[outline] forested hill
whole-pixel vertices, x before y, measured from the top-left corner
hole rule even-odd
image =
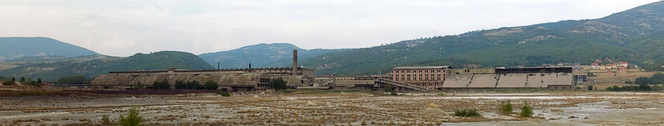
[[[187,52],[165,51],[146,54],[139,53],[129,57],[113,57],[100,55],[72,57],[28,57],[5,62],[1,62],[0,75],[4,76],[34,78],[32,79],[41,78],[45,81],[54,81],[63,76],[83,75],[90,79],[102,74],[106,74],[110,71],[150,70],[165,70],[169,68],[188,69],[213,69],[213,67],[195,55]]]
[[[252,45],[243,47],[238,49],[228,51],[224,51],[212,53],[208,53],[199,55],[203,60],[216,67],[217,63],[220,63],[220,67],[225,68],[243,68],[248,67],[249,62],[255,67],[290,67],[290,63],[292,62],[292,50],[297,48],[298,52],[298,59],[304,59],[315,56],[332,52],[344,51],[346,49],[313,49],[309,50],[300,48],[294,45],[287,43],[278,43],[266,44],[262,44]]]
[[[93,55],[97,54],[97,53],[81,47],[66,43],[56,40],[50,38],[38,37],[0,37],[0,61],[7,60],[29,56],[60,56],[71,57],[89,55]]]
[[[300,64],[317,69],[317,74],[330,74],[361,75],[377,73],[379,69],[385,71],[397,66],[426,65],[448,65],[458,68],[468,67],[523,66],[539,66],[543,64],[574,63],[589,64],[596,59],[610,58],[615,61],[628,61],[649,69],[655,69],[664,64],[663,51],[654,51],[664,47],[661,37],[664,30],[664,2],[660,1],[610,15],[604,18],[588,20],[571,20],[525,26],[509,27],[488,30],[474,31],[458,35],[440,36],[403,41],[386,45],[325,54],[300,61]]]

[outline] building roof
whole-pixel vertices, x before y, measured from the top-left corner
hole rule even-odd
[[[448,66],[402,66],[400,67],[396,67],[392,69],[452,69],[452,67]]]

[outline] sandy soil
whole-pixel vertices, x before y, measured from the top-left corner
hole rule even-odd
[[[664,112],[664,93],[598,92],[515,93],[428,93],[404,94],[407,96],[376,96],[366,93],[289,94],[280,94],[265,92],[252,92],[250,93],[236,93],[230,98],[211,93],[176,95],[138,95],[134,96],[122,95],[68,94],[28,96],[0,96],[0,124],[5,125],[102,125],[102,115],[109,115],[112,122],[117,123],[120,114],[126,114],[129,107],[136,107],[149,125],[284,125],[399,125],[485,125],[489,126],[502,125],[664,125],[664,117],[659,116]],[[535,118],[518,118],[519,109],[526,101],[534,106]],[[454,110],[465,109],[477,109],[483,117],[453,117]],[[510,100],[515,107],[513,115],[499,115],[498,110],[500,102]]]

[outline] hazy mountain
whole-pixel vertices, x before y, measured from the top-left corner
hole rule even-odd
[[[97,54],[97,53],[81,47],[66,43],[56,40],[50,38],[40,37],[0,37],[0,61],[7,60],[29,56],[60,56],[69,57],[89,55],[93,55]]]
[[[528,66],[539,66],[543,64],[572,63],[589,64],[595,59],[611,58],[615,61],[626,61],[654,69],[664,64],[664,52],[660,51],[664,46],[662,41],[664,29],[664,2],[660,1],[610,15],[604,18],[588,20],[571,20],[525,26],[509,27],[487,30],[473,31],[458,35],[440,36],[408,40],[386,45],[325,54],[300,61],[300,64],[316,68],[318,74],[329,74],[334,73],[351,75],[376,74],[378,70],[387,71],[396,66],[423,65],[450,65],[457,68],[461,67]]]
[[[315,56],[332,52],[344,51],[346,49],[315,49],[309,50],[303,49],[291,44],[287,43],[274,43],[272,44],[260,44],[247,46],[232,50],[228,51],[224,51],[212,53],[208,53],[199,55],[203,60],[216,67],[218,62],[222,68],[243,68],[248,67],[248,64],[251,63],[253,67],[276,67],[274,66],[284,67],[289,66],[292,61],[292,50],[297,48],[298,52],[298,59],[304,59]]]
[[[41,78],[46,81],[53,81],[62,76],[83,75],[91,79],[99,75],[108,73],[110,71],[150,70],[165,70],[169,68],[188,69],[210,69],[214,68],[195,55],[187,52],[163,51],[149,54],[145,54],[139,53],[129,57],[113,57],[100,55],[71,57],[27,57],[0,63],[0,75],[4,76],[23,77],[36,79],[37,78]]]

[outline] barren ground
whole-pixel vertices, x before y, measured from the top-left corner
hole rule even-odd
[[[664,93],[598,92],[513,93],[423,93],[403,94],[406,96],[377,96],[367,93],[345,93],[341,92],[313,94],[285,94],[266,92],[235,93],[230,98],[211,93],[186,94],[182,95],[104,95],[85,93],[58,92],[15,94],[21,91],[0,91],[0,125],[102,125],[102,115],[109,115],[112,122],[117,124],[120,114],[126,115],[129,107],[136,107],[149,125],[311,125],[396,125],[400,124],[409,125],[532,125],[664,125],[664,119],[661,115],[664,111]],[[535,118],[518,118],[518,112],[525,101],[534,106]],[[459,117],[453,116],[454,111],[463,108],[477,109],[483,117]],[[498,110],[500,102],[510,100],[514,106],[513,115],[499,115]]]

